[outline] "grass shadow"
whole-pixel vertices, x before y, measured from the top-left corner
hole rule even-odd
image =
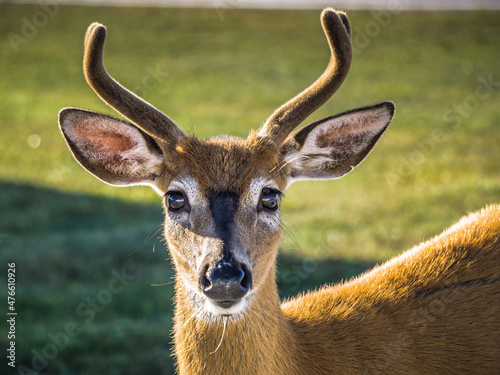
[[[133,203],[116,199],[74,194],[23,184],[0,181],[0,236],[2,275],[6,277],[7,263],[16,263],[16,358],[17,370],[7,367],[7,373],[12,373],[83,374],[137,374],[141,373],[174,374],[174,366],[171,354],[171,331],[173,288],[173,273],[161,235],[162,210],[160,205]],[[366,269],[366,265],[333,259],[316,260],[282,254],[279,258],[278,283],[281,295],[286,298],[321,285],[352,277]],[[5,349],[10,345],[6,335],[2,335],[0,342]],[[156,288],[151,284],[165,284]]]

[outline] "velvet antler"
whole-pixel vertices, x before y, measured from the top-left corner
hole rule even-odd
[[[181,138],[185,136],[183,132],[171,119],[148,103],[121,85],[111,77],[107,73],[103,65],[103,51],[106,34],[106,27],[98,23],[93,23],[88,27],[85,39],[84,68],[85,78],[94,91],[108,104],[120,113],[132,121],[142,130],[157,140],[160,144],[174,144]]]
[[[350,38],[350,23],[345,13],[328,8],[321,13],[321,22],[331,50],[331,58],[329,64],[324,72],[312,85],[279,108],[274,112],[259,131],[260,135],[271,139],[275,144],[280,145],[293,130],[296,127],[312,113],[324,104],[339,88],[347,75],[350,67],[352,56],[352,48]]]

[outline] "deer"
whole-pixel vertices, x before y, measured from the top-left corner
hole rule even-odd
[[[60,130],[75,159],[89,172],[106,183],[114,186],[149,185],[162,197],[165,212],[164,235],[175,271],[174,352],[178,374],[495,374],[500,370],[500,205],[492,205],[465,217],[439,235],[350,280],[322,287],[285,301],[280,300],[275,279],[276,261],[282,230],[280,212],[283,192],[296,180],[336,179],[348,173],[366,157],[385,132],[395,113],[395,104],[387,101],[348,111],[296,128],[337,91],[348,73],[352,58],[350,21],[344,12],[328,8],[321,13],[321,21],[331,52],[330,61],[322,75],[310,86],[277,109],[258,130],[252,130],[246,139],[224,136],[202,139],[187,135],[166,115],[118,83],[103,67],[103,54],[107,28],[97,22],[90,25],[85,36],[84,71],[86,80],[98,96],[128,120],[77,108],[63,108],[59,114]]]

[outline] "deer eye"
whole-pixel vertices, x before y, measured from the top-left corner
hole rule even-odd
[[[274,189],[268,188],[264,188],[262,191],[262,196],[261,203],[263,208],[270,211],[275,211],[278,209],[279,203],[280,192]]]
[[[168,191],[165,196],[166,202],[167,208],[168,206],[169,211],[176,212],[182,210],[186,205],[186,201],[184,196],[183,193],[176,191]]]

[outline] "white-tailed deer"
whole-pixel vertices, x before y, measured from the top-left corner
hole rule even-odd
[[[351,61],[350,23],[344,13],[326,8],[321,17],[332,55],[329,66],[315,83],[274,112],[261,128],[244,139],[225,137],[202,140],[185,135],[169,118],[113,80],[104,69],[102,61],[106,31],[104,25],[91,24],[85,42],[84,69],[87,82],[103,100],[134,123],[129,123],[106,115],[68,107],[60,112],[60,127],[74,157],[95,176],[112,185],[149,184],[165,198],[165,235],[176,273],[176,295],[174,333],[175,352],[179,374],[447,374],[498,374],[500,370],[500,206],[492,206],[465,218],[439,236],[349,282],[324,288],[281,303],[275,281],[276,257],[281,234],[280,213],[281,194],[292,182],[302,179],[333,179],[343,176],[364,159],[389,125],[394,113],[394,103],[385,102],[354,110],[318,121],[293,131],[305,118],[323,104],[338,89],[348,72]]]

